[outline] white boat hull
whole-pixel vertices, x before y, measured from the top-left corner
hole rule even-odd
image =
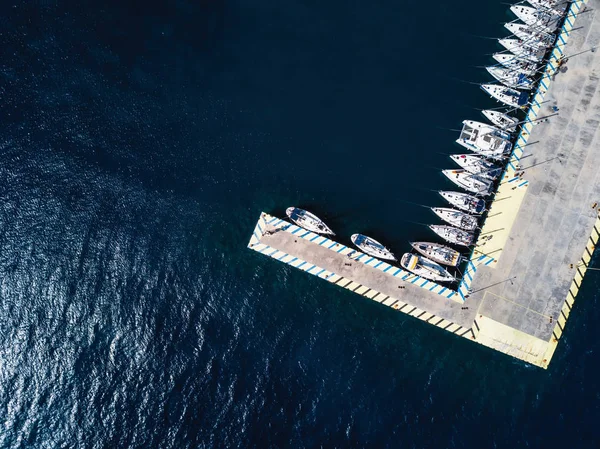
[[[457,266],[462,262],[462,257],[459,252],[447,246],[429,242],[412,242],[410,243],[414,250],[418,252],[427,258],[437,263],[453,267]]]
[[[462,192],[446,191],[439,191],[438,193],[451,205],[468,213],[480,215],[485,211],[485,201],[482,199]]]
[[[457,279],[448,272],[448,271],[439,264],[423,256],[407,253],[402,256],[400,264],[406,270],[426,279],[439,282],[452,282]]]
[[[440,237],[449,242],[460,246],[464,246],[468,247],[472,244],[474,239],[474,235],[470,232],[458,229],[451,226],[441,225],[429,225],[430,229],[440,236]]]
[[[370,255],[379,259],[391,260],[393,261],[397,260],[390,250],[385,247],[377,241],[369,237],[365,236],[361,234],[354,234],[351,236],[351,240],[355,246],[356,246],[362,251],[369,255]]]
[[[333,231],[321,220],[313,214],[300,208],[293,207],[289,207],[286,211],[287,216],[297,225],[307,230],[318,234],[331,235],[335,235]]]

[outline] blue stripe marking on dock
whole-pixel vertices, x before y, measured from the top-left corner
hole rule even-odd
[[[392,268],[391,264],[390,266],[389,264],[388,267],[386,267],[383,271],[383,272],[387,272],[390,268]]]
[[[507,182],[513,182],[519,179],[519,177],[514,177]]]
[[[277,252],[279,251],[276,249],[274,251],[268,254],[268,256],[271,256]]]
[[[327,237],[323,237],[323,239],[321,243],[319,243],[319,245],[323,245],[325,243],[329,240]]]
[[[324,272],[325,271],[327,270],[324,269],[320,269],[322,270],[317,273],[314,274],[317,276],[318,276]]]
[[[299,228],[299,227],[297,228],[293,231],[290,233],[295,234],[303,228]]]
[[[396,276],[401,272],[403,271],[401,269],[397,269],[397,271],[393,274],[394,278]]]
[[[533,102],[534,102],[536,106],[540,107],[540,105],[536,99],[535,100],[535,96]]]
[[[489,265],[490,263],[494,261],[494,260],[493,258],[489,258],[491,259],[486,262],[485,261],[485,265]]]
[[[450,291],[450,292],[447,296],[447,298],[450,298],[455,295],[455,292],[454,291]]]
[[[308,231],[301,236],[303,238],[307,235],[311,233],[311,231]]]
[[[421,287],[423,287],[429,283],[428,279],[427,281],[426,279],[422,285],[421,283]]]
[[[362,254],[355,259],[356,261],[357,259],[357,261],[361,259],[361,258],[365,256],[365,254]]]
[[[298,260],[297,256],[296,258],[295,256],[293,259],[286,263],[291,264],[295,261]]]
[[[253,231],[253,234],[256,239],[259,240],[259,238],[257,234],[256,235],[256,231]]]
[[[467,275],[472,283],[473,279],[469,272],[468,271],[467,269],[465,272],[465,275]]]
[[[271,247],[267,245],[266,247],[261,250],[258,251],[262,253],[263,253],[263,255],[266,250],[271,248]]]
[[[316,267],[316,265],[314,265],[308,269],[304,270],[307,272],[310,272],[312,269]]]
[[[405,280],[412,274],[408,273],[400,279]]]
[[[550,60],[548,63],[548,66],[553,70],[551,71],[555,71],[556,70],[554,66]]]
[[[429,291],[431,291],[438,285],[434,283],[434,284],[430,289],[429,287]]]
[[[518,140],[524,140],[522,141],[526,143],[528,141],[523,137],[524,136],[520,133],[518,137]]]
[[[447,289],[447,287],[443,287],[440,291],[439,293],[440,295],[444,293]]]
[[[277,258],[277,260],[280,260],[289,255],[285,253],[283,255]]]
[[[525,181],[521,183],[517,186],[520,187],[521,187],[529,183],[529,181]]]
[[[566,17],[566,21],[572,28],[573,26],[573,24],[570,20],[568,16]]]
[[[517,156],[516,153],[513,153],[513,157],[518,161],[520,161],[520,157]]]
[[[321,236],[318,235],[314,235],[316,236],[310,239],[311,242],[315,240]]]
[[[382,261],[379,261],[373,268],[376,268],[385,262]]]
[[[260,223],[257,223],[257,226],[256,226],[259,230],[262,235],[263,231],[260,225]]]
[[[346,247],[342,245],[342,248],[341,248],[336,252],[339,253],[345,249],[346,249]]]
[[[544,83],[543,78],[540,80],[540,84],[546,89],[548,89],[547,85]]]
[[[508,165],[513,169],[515,169],[515,167],[512,163],[512,162],[509,161]]]
[[[330,249],[334,246],[338,244],[335,242],[334,242],[327,248]]]
[[[415,276],[415,277],[411,282],[411,284],[413,284],[418,280],[420,279],[420,276]]]
[[[374,259],[374,258],[375,257],[372,257],[370,258],[366,261],[363,263],[368,264]]]
[[[464,302],[465,300],[465,298],[463,294],[460,290],[459,288],[458,292],[461,297]]]

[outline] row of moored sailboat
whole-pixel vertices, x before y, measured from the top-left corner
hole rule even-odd
[[[511,115],[512,111],[524,108],[529,102],[529,96],[537,84],[536,78],[546,53],[555,43],[556,33],[564,18],[567,3],[562,0],[528,0],[528,5],[521,3],[510,8],[522,23],[515,21],[504,25],[513,35],[497,40],[508,51],[494,54],[493,58],[499,64],[485,68],[499,83],[481,85],[482,89],[506,107],[505,111],[494,109],[485,110],[481,112],[490,123],[468,120],[463,121],[463,127],[456,142],[471,153],[450,155],[459,168],[441,171],[448,179],[465,192],[453,191],[438,191],[451,207],[434,207],[430,209],[446,224],[428,226],[432,231],[444,240],[445,244],[430,242],[410,242],[415,253],[405,253],[400,259],[400,264],[404,269],[424,278],[440,282],[452,282],[457,279],[444,267],[457,267],[463,260],[461,253],[453,247],[469,247],[474,243],[481,216],[486,209],[485,197],[493,193],[495,181],[499,179],[513,147],[514,136],[520,125],[519,119]],[[287,208],[287,216],[298,225],[315,233],[334,235],[333,231],[321,220],[310,212],[297,208]],[[352,243],[365,253],[377,258],[393,261],[397,260],[393,253],[382,244],[370,237],[360,234],[355,234],[351,236]]]

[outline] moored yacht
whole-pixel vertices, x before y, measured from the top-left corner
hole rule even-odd
[[[470,232],[459,229],[451,226],[441,225],[429,225],[430,229],[440,236],[440,237],[449,242],[457,245],[464,246],[470,246],[473,242],[474,238],[474,234]]]
[[[547,10],[555,14],[564,14],[564,10],[568,7],[568,1],[560,0],[527,0],[527,2],[537,9]]]
[[[485,84],[480,87],[492,97],[498,101],[514,108],[520,108],[528,104],[529,94],[528,92],[520,92],[505,86],[493,84]]]
[[[470,173],[465,170],[442,170],[442,172],[447,178],[460,187],[468,191],[482,196],[486,196],[491,192],[492,186],[491,182],[475,174]]]
[[[433,281],[446,282],[452,282],[456,280],[447,270],[437,263],[422,256],[409,253],[405,253],[402,257],[400,263],[403,268],[419,276]]]
[[[319,234],[334,235],[334,233],[323,221],[313,214],[305,210],[294,207],[289,207],[286,211],[287,216],[296,224],[301,227],[308,230]]]
[[[529,78],[524,74],[509,68],[500,66],[490,66],[485,69],[497,80],[505,85],[516,89],[531,90],[534,85],[533,80]]]
[[[469,173],[478,174],[488,179],[494,180],[501,174],[502,169],[492,162],[482,156],[469,154],[458,154],[454,155],[450,155],[450,158]]]
[[[501,45],[509,51],[522,58],[528,60],[532,62],[539,63],[543,58],[545,54],[545,49],[532,46],[519,39],[511,38],[504,38],[497,40]]]
[[[558,28],[561,18],[560,14],[556,14],[549,10],[540,10],[533,7],[518,5],[514,5],[509,8],[518,18],[526,24],[534,28],[547,32],[553,32]]]
[[[555,40],[555,36],[547,33],[539,29],[520,23],[511,22],[504,25],[510,32],[530,46],[539,49],[544,49],[553,46]]]
[[[527,76],[531,76],[535,74],[538,70],[538,66],[537,64],[522,58],[510,53],[497,53],[492,56],[498,63],[507,68],[516,72],[523,74]]]
[[[351,239],[355,246],[356,246],[367,254],[380,259],[393,260],[393,261],[397,260],[390,250],[377,241],[367,236],[360,234],[352,234]]]
[[[459,137],[456,142],[462,146],[470,150],[483,155],[493,157],[500,157],[511,150],[512,145],[509,139],[510,137],[508,133],[488,124],[480,122],[465,120]]]
[[[445,222],[453,226],[469,231],[474,231],[478,226],[478,222],[477,217],[468,214],[451,208],[431,207],[432,211]]]
[[[482,113],[487,119],[495,125],[504,130],[512,133],[516,131],[516,127],[519,122],[517,118],[508,115],[499,111],[491,110],[483,110]]]
[[[448,191],[438,191],[439,194],[450,204],[455,207],[472,214],[482,214],[485,210],[485,201],[481,198],[476,197],[462,192]]]
[[[430,242],[412,242],[410,243],[414,250],[433,261],[442,264],[454,267],[458,266],[462,260],[461,254],[457,251],[447,246]]]

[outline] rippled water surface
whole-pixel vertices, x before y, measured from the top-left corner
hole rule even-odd
[[[288,205],[306,206],[325,218],[344,239],[357,230],[369,231],[400,253],[409,240],[430,235],[422,224],[434,219],[420,204],[436,205],[435,189],[448,187],[436,169],[446,166],[461,119],[479,117],[475,108],[494,105],[470,83],[488,80],[480,68],[497,48],[494,41],[474,37],[503,35],[501,23],[509,17],[502,2],[440,2],[267,0],[55,2],[2,2],[0,10],[0,438],[1,448],[280,448],[445,448],[598,447],[600,348],[594,333],[598,319],[600,277],[589,273],[549,371],[543,371],[450,335],[245,249],[260,210],[282,215]]]

